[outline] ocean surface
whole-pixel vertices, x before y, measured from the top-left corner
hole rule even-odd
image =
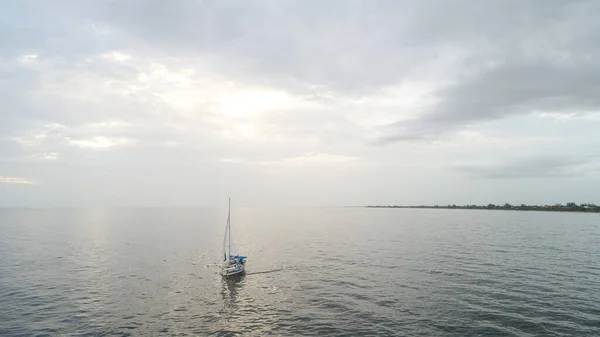
[[[0,210],[0,336],[228,336],[232,335],[335,336],[600,336],[600,214],[526,212],[510,211],[336,208],[232,209],[232,233],[240,253],[248,256],[246,275],[226,282],[218,274],[227,209],[178,209],[104,209]]]

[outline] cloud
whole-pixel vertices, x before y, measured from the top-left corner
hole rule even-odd
[[[84,125],[84,127],[97,128],[122,128],[134,126],[134,124],[118,120],[107,120],[109,121],[94,122]]]
[[[112,138],[101,136],[98,136],[85,139],[67,139],[70,144],[77,147],[85,149],[94,149],[92,150],[104,149],[112,147],[125,145],[134,142],[134,140],[129,138]]]
[[[29,156],[28,159],[37,160],[57,160],[59,157],[59,153],[55,152],[44,152],[42,153],[35,153]]]
[[[129,55],[115,51],[111,52],[110,52],[102,54],[103,58],[111,60],[122,63],[131,59],[131,55]]]
[[[362,200],[372,186],[372,198],[439,197],[439,190],[425,187],[432,181],[443,182],[454,192],[471,182],[467,177],[543,177],[523,183],[523,193],[531,193],[536,181],[585,174],[595,180],[594,162],[580,164],[568,158],[584,158],[598,147],[599,76],[600,24],[595,15],[600,8],[597,1],[440,1],[347,1],[343,2],[283,1],[228,2],[133,0],[121,3],[61,0],[50,3],[23,1],[3,4],[0,13],[0,99],[4,106],[0,118],[0,160],[9,172],[25,172],[43,183],[48,202],[118,202],[161,203],[171,190],[173,203],[195,201],[207,203],[222,190],[299,191],[298,199],[313,201],[314,190],[335,192],[321,193],[321,199]],[[281,198],[259,193],[251,197],[258,202],[280,202]],[[58,182],[78,181],[69,191]],[[580,192],[595,196],[594,191],[581,187]],[[182,182],[175,191],[174,176]],[[114,190],[130,190],[113,197]]]
[[[588,121],[600,121],[600,114],[596,111],[591,112],[544,112],[537,115],[541,118],[553,119],[559,122],[564,122],[581,120]]]
[[[593,173],[598,170],[593,168],[595,164],[599,164],[597,155],[583,157],[575,156],[548,156],[529,158],[518,160],[488,164],[477,163],[473,164],[463,164],[451,166],[451,168],[462,173],[473,177],[495,179],[531,178],[535,179],[552,178],[575,178],[584,176],[590,173]]]
[[[242,159],[228,158],[220,159],[220,161],[224,163],[239,164],[245,163],[246,164],[250,164],[270,166],[297,166],[314,165],[316,166],[334,164],[353,162],[359,160],[359,158],[355,156],[351,156],[331,154],[317,152],[315,153],[307,153],[300,156],[291,157],[268,161],[250,161]]]
[[[38,56],[34,54],[24,54],[26,55],[21,55],[21,56],[17,58],[17,61],[24,64],[31,63],[35,62]]]
[[[308,153],[302,156],[283,159],[281,163],[290,164],[319,164],[338,163],[342,163],[354,161],[358,160],[358,157],[352,156],[340,155],[321,153]]]
[[[343,5],[306,3],[300,1],[214,4],[189,1],[165,4],[158,2],[130,1],[115,11],[112,3],[82,3],[66,1],[57,6],[40,5],[35,9],[63,16],[58,11],[67,7],[94,23],[87,32],[93,40],[116,42],[113,47],[96,53],[91,48],[79,61],[78,72],[54,92],[64,99],[83,98],[90,103],[118,98],[121,108],[111,109],[117,117],[125,104],[147,116],[149,105],[158,110],[167,106],[188,118],[202,108],[206,117],[228,126],[219,131],[222,136],[242,140],[265,135],[281,126],[247,121],[232,122],[229,118],[260,111],[264,116],[268,110],[289,110],[334,109],[349,122],[363,124],[353,133],[367,143],[371,138],[382,144],[406,140],[436,138],[445,133],[458,131],[476,123],[529,113],[534,110],[596,108],[597,102],[593,81],[598,72],[592,58],[596,51],[589,43],[597,39],[589,30],[597,25],[590,14],[595,6],[593,2],[546,2],[542,8],[526,2],[518,6],[499,3],[481,5],[465,1],[465,7],[438,2],[429,3],[413,2],[374,4],[352,1]],[[126,39],[135,43],[127,48],[113,48]],[[391,125],[378,130],[376,119]],[[425,87],[415,94],[416,83]],[[99,21],[105,32],[98,35]],[[391,102],[385,109],[380,102]],[[415,103],[405,104],[412,97]]]
[[[51,124],[47,124],[38,129],[33,129],[26,131],[23,135],[19,136],[11,137],[8,139],[27,147],[31,147],[38,146],[45,142],[50,138],[61,137],[61,133],[65,126],[57,123],[53,123]]]
[[[334,2],[324,3],[297,1],[243,3],[239,2],[215,3],[180,1],[176,3],[147,2],[138,0],[120,4],[119,11],[115,11],[112,3],[97,3],[83,13],[108,23],[147,43],[180,55],[192,54],[212,58],[219,71],[233,78],[237,74],[243,78],[258,76],[275,85],[306,84],[324,85],[336,92],[360,95],[377,91],[384,87],[396,85],[416,74],[437,78],[456,75],[453,66],[477,68],[515,53],[538,57],[546,50],[548,57],[555,57],[575,46],[579,47],[596,36],[589,34],[589,24],[594,22],[592,12],[598,5],[591,2],[572,2],[550,1],[541,6],[534,3],[507,3],[499,2],[480,4],[468,0],[450,4],[444,1],[373,2],[348,1],[341,6]]]
[[[496,66],[464,79],[449,87],[438,92],[439,102],[424,111],[422,115],[412,120],[396,122],[390,126],[394,131],[380,140],[383,144],[397,141],[435,137],[447,132],[451,132],[480,122],[500,119],[519,114],[531,114],[538,112],[553,113],[564,110],[575,111],[582,114],[600,110],[600,83],[596,80],[600,75],[600,65],[591,60],[586,61],[574,56],[568,62],[562,61],[557,63],[538,61],[523,62],[515,61]]]
[[[13,184],[22,184],[31,185],[35,183],[31,181],[24,178],[14,177],[0,176],[0,183]]]

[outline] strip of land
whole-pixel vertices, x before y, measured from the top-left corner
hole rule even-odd
[[[471,209],[494,210],[508,210],[531,211],[544,211],[567,212],[585,212],[600,213],[600,206],[591,203],[585,204],[578,204],[571,202],[564,205],[563,204],[547,205],[528,205],[524,204],[518,205],[512,205],[508,203],[501,205],[490,204],[486,205],[423,205],[413,206],[391,205],[369,205],[364,207],[371,208],[411,208],[434,209]]]

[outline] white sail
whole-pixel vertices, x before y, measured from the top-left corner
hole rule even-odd
[[[225,262],[226,261],[228,260],[228,249],[227,245],[228,239],[228,229],[229,217],[228,217],[226,226],[223,244],[222,254]]]
[[[223,245],[223,255],[224,261],[228,261],[231,254],[230,246],[231,244],[230,221],[230,200],[229,202],[229,208],[227,220]]]

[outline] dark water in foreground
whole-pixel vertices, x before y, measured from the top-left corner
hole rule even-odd
[[[138,336],[215,335],[316,335],[481,336],[600,336],[600,215],[529,212],[331,208],[327,209],[233,209],[232,225],[237,246],[248,256],[247,276],[229,283],[223,281],[214,266],[220,255],[226,210],[202,209],[46,210],[0,210],[0,336],[67,335],[134,335]]]

